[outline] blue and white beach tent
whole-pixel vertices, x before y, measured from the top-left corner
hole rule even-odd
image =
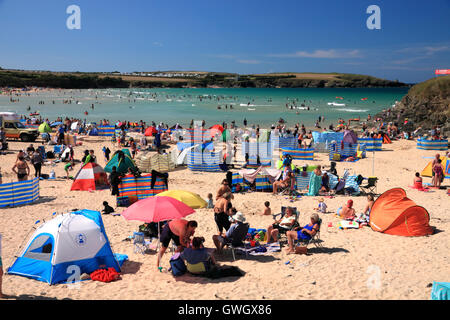
[[[34,233],[18,257],[7,271],[8,274],[19,275],[54,284],[65,282],[74,273],[73,269],[79,268],[80,274],[85,273],[89,274],[98,269],[112,267],[120,273],[120,265],[112,251],[109,241],[106,235],[100,212],[89,210],[78,211],[59,215],[39,227]]]

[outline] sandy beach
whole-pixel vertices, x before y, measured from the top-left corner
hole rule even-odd
[[[109,283],[94,281],[84,281],[73,287],[63,284],[50,286],[46,283],[17,276],[3,275],[3,291],[13,299],[66,299],[85,300],[108,299],[154,299],[158,300],[185,299],[237,299],[268,300],[329,299],[429,299],[432,281],[449,281],[450,223],[448,195],[445,190],[433,190],[429,192],[421,192],[410,188],[415,172],[420,172],[430,160],[422,157],[432,157],[437,152],[417,150],[414,141],[399,140],[383,146],[383,151],[375,153],[374,175],[379,178],[377,190],[379,194],[391,188],[400,187],[405,189],[409,198],[427,209],[430,215],[430,225],[436,228],[434,235],[422,237],[400,237],[374,232],[368,227],[352,230],[339,230],[336,226],[339,220],[334,214],[338,208],[347,202],[350,196],[337,196],[325,199],[329,213],[319,215],[323,220],[321,236],[325,250],[320,251],[310,245],[309,255],[288,255],[283,251],[264,256],[239,256],[234,262],[230,251],[217,257],[218,263],[237,266],[245,272],[245,276],[212,280],[186,274],[175,279],[168,271],[170,252],[162,258],[163,273],[156,269],[156,255],[154,251],[146,254],[134,253],[132,243],[124,240],[136,231],[140,223],[125,220],[122,216],[103,215],[106,232],[114,252],[129,255],[123,267],[121,280]],[[19,248],[29,238],[31,229],[36,220],[50,220],[53,212],[63,213],[76,209],[102,210],[102,201],[107,201],[115,207],[115,198],[109,190],[89,192],[85,191],[69,191],[72,181],[65,179],[64,164],[60,163],[55,166],[45,165],[41,171],[48,174],[52,168],[56,171],[57,180],[40,180],[40,199],[33,204],[12,208],[0,208],[0,232],[3,236],[2,253],[4,272],[12,262]],[[264,201],[270,201],[272,211],[278,213],[281,206],[293,205],[300,211],[299,224],[306,224],[319,198],[304,196],[292,203],[283,196],[267,193],[254,192],[234,195],[233,205],[245,215],[252,228],[267,228],[273,221],[272,216],[261,216]],[[226,173],[195,173],[183,167],[169,173],[169,188],[193,191],[205,198],[210,191],[214,195]],[[212,209],[199,209],[188,218],[198,221],[196,235],[206,237],[205,247],[214,248],[212,237],[217,232]],[[108,146],[113,153],[118,148],[105,138],[89,137],[84,140],[83,145],[75,147],[75,158],[80,159],[85,149],[93,149],[101,166],[106,164],[101,151],[103,146]],[[26,148],[29,144],[9,141],[9,153],[2,156],[1,169],[4,183],[17,180],[15,174],[11,171],[18,151]],[[366,158],[354,163],[341,162],[336,165],[339,174],[346,168],[353,174],[372,176],[373,153],[368,153]],[[366,196],[352,197],[356,211],[361,213],[366,204]],[[329,165],[328,154],[315,154],[315,160],[307,163]],[[75,175],[81,166],[78,162],[71,174]],[[373,285],[374,276],[379,278],[379,287]],[[295,160],[294,164],[302,165],[306,163]],[[125,208],[117,208],[116,212],[122,212]],[[424,178],[424,182],[430,182],[431,178]]]

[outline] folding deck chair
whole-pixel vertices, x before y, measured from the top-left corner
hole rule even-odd
[[[286,233],[288,231],[290,231],[299,226],[298,217],[299,219],[299,212],[298,212],[296,207],[291,207],[295,216],[295,221],[293,225],[289,228],[286,229],[286,232],[281,232],[279,232],[279,237],[284,236],[286,239]],[[282,206],[281,209],[281,213],[275,214],[272,215],[275,221],[276,219],[277,221],[277,217],[280,216],[280,219],[283,218],[286,212],[287,207]]]
[[[368,184],[366,185],[360,185],[361,193],[365,194],[366,195],[370,193],[375,194],[377,194],[377,182],[378,178],[376,177],[369,177],[368,180]]]
[[[310,237],[312,238],[308,240],[304,239],[297,240],[294,242],[294,246],[296,246],[301,243],[307,247],[308,245],[313,244],[320,250],[323,250],[322,240],[320,238],[320,232],[322,224],[322,220],[320,217],[318,221],[319,228],[314,236]]]
[[[236,260],[235,255],[235,250],[240,248],[244,246],[244,241],[247,235],[249,228],[249,224],[247,223],[241,223],[243,224],[239,224],[233,232],[232,237],[229,241],[225,243],[225,246],[232,250],[233,261],[235,261]],[[248,254],[246,250],[244,250],[246,254],[246,258]]]

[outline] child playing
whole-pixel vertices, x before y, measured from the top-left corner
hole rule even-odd
[[[73,169],[73,167],[74,163],[72,158],[72,161],[68,162],[64,167],[64,169],[66,173],[66,179],[70,179],[69,174],[69,170],[72,171]]]
[[[264,215],[271,215],[271,212],[270,203],[271,202],[267,201],[264,203],[265,207],[263,214]]]
[[[327,205],[325,203],[323,198],[321,198],[317,201],[319,201],[318,207],[316,208],[314,208],[314,210],[319,211],[321,213],[326,213],[327,207]]]
[[[114,212],[114,209],[109,205],[107,201],[104,201],[103,203],[104,209],[102,211],[103,214],[109,214]]]
[[[208,196],[208,203],[207,207],[208,209],[213,208],[214,208],[213,200],[213,196],[212,193],[209,193]]]

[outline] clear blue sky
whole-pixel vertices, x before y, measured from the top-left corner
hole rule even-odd
[[[419,82],[433,77],[435,68],[450,68],[450,0],[417,1],[395,0],[385,1],[347,0],[343,1],[263,0],[145,0],[111,1],[99,0],[43,0],[39,1],[0,0],[0,66],[4,68],[33,69],[59,71],[119,71],[194,70],[245,73],[290,72],[343,72],[374,75],[383,78],[408,82]],[[366,10],[369,5],[378,5],[381,10],[381,30],[369,30],[366,26],[367,15]],[[73,3],[81,8],[81,30],[68,30],[66,8]]]

